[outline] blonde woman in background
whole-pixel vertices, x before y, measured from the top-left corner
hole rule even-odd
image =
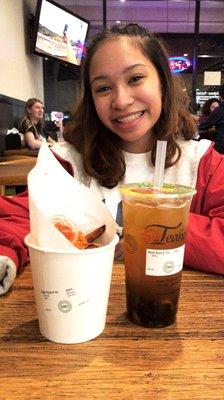
[[[44,139],[48,142],[49,146],[53,145],[56,142],[49,136],[47,136],[43,129],[44,106],[42,101],[35,98],[31,98],[27,100],[25,107],[24,114],[20,127],[20,132],[24,134],[26,146],[31,149],[39,149]]]

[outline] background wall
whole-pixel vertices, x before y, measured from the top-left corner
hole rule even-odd
[[[44,100],[43,77],[42,59],[40,57],[33,55],[29,52],[28,33],[28,14],[35,14],[36,4],[36,0],[0,0],[0,53],[1,57],[0,72],[0,94],[25,101],[30,97],[36,97]]]
[[[79,100],[81,95],[81,79],[80,72],[75,71],[72,67],[64,66],[62,64],[43,59],[44,86],[45,110],[46,113],[50,113],[52,111],[59,111],[63,112],[68,111],[72,111]]]

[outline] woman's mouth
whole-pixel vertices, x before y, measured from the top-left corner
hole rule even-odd
[[[118,117],[114,119],[114,121],[115,123],[124,125],[129,124],[141,118],[145,111],[141,111],[141,112],[132,113],[125,116]]]

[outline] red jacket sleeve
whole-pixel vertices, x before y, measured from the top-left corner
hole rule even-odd
[[[29,260],[27,247],[25,246],[24,241],[25,236],[29,233],[30,227],[29,219],[28,200],[28,194],[29,193],[25,192],[21,194],[13,197],[0,196],[0,254],[7,256],[13,260],[15,264],[18,269]]]
[[[224,156],[215,151],[211,146],[200,161],[198,169],[198,175],[196,187],[197,192],[193,198],[189,218],[187,238],[186,243],[185,260],[184,264],[193,268],[209,272],[224,274]]]

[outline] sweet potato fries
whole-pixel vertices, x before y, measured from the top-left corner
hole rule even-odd
[[[95,248],[100,247],[100,245],[101,244],[93,242],[101,235],[102,235],[105,230],[105,224],[86,235],[85,235],[80,231],[75,230],[71,223],[64,218],[62,219],[58,219],[54,218],[53,217],[52,222],[57,229],[76,247],[80,249]]]

